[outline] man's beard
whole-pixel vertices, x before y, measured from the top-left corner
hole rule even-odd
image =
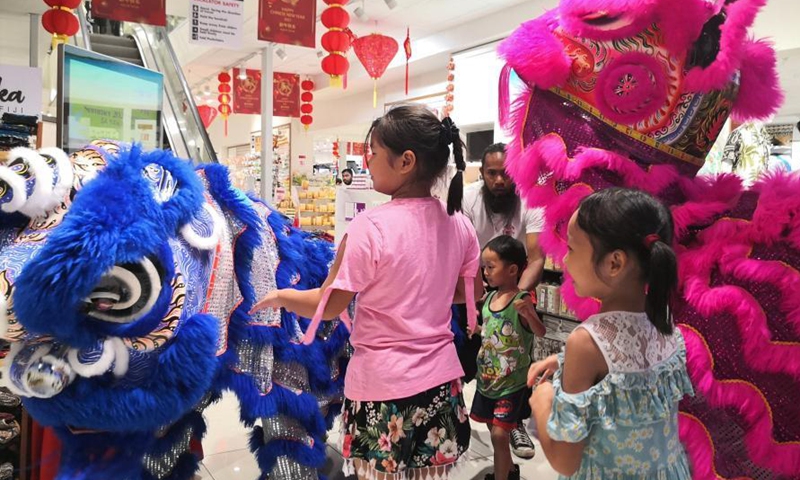
[[[517,212],[520,205],[520,200],[513,187],[508,192],[501,194],[494,193],[484,184],[482,188],[484,206],[487,212],[490,216],[495,215],[499,215],[504,218],[509,219]]]

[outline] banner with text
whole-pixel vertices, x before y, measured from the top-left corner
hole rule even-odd
[[[220,47],[230,49],[240,49],[242,42],[242,30],[244,14],[244,0],[191,0],[191,43]]]
[[[39,116],[42,108],[42,71],[38,68],[4,65],[0,65],[0,117],[4,113]]]
[[[282,44],[293,45],[315,48],[316,4],[316,0],[259,0],[258,31],[258,39]]]
[[[300,117],[300,80],[298,74],[280,73],[276,72],[274,75],[273,86],[273,115],[285,117]]]
[[[166,0],[94,0],[91,5],[93,17],[125,22],[133,22],[142,23],[159,26],[166,26]]]
[[[233,68],[233,88],[234,92],[233,99],[233,112],[239,114],[261,114],[261,70],[246,69],[247,74],[246,78],[240,78],[241,69],[237,68]]]

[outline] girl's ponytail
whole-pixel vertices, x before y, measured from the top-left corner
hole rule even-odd
[[[451,215],[462,210],[463,190],[463,173],[466,168],[466,163],[464,159],[464,144],[460,137],[459,130],[450,117],[445,117],[442,121],[442,133],[441,137],[443,142],[448,145],[452,145],[452,149],[456,165],[457,171],[450,184],[448,192],[447,205],[448,214]]]
[[[670,335],[673,331],[671,308],[678,282],[677,261],[674,250],[657,235],[650,235],[645,240],[645,247],[649,249],[649,264],[647,268],[647,289],[645,309],[649,319],[660,333]]]

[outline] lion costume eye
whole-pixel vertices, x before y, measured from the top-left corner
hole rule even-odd
[[[621,14],[615,15],[611,15],[605,12],[596,12],[598,13],[587,14],[581,17],[582,21],[589,25],[597,27],[602,27],[610,25],[620,20],[622,16]]]
[[[129,323],[139,319],[151,310],[158,298],[162,287],[162,272],[151,259],[145,258],[138,263],[116,265],[104,275],[84,301],[85,307],[85,313],[89,316],[99,320],[116,323]]]

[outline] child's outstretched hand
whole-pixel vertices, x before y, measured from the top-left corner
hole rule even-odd
[[[472,330],[468,330],[468,338],[472,338],[476,334],[480,335],[482,331],[482,327],[480,324],[476,324],[475,328]]]
[[[265,309],[270,308],[280,308],[283,306],[280,300],[279,295],[279,290],[273,290],[266,295],[255,304],[251,309],[249,313],[252,314]]]
[[[535,387],[540,383],[547,380],[552,377],[555,372],[558,368],[558,360],[557,355],[551,355],[545,359],[534,363],[530,366],[527,379],[527,385],[530,387]]]

